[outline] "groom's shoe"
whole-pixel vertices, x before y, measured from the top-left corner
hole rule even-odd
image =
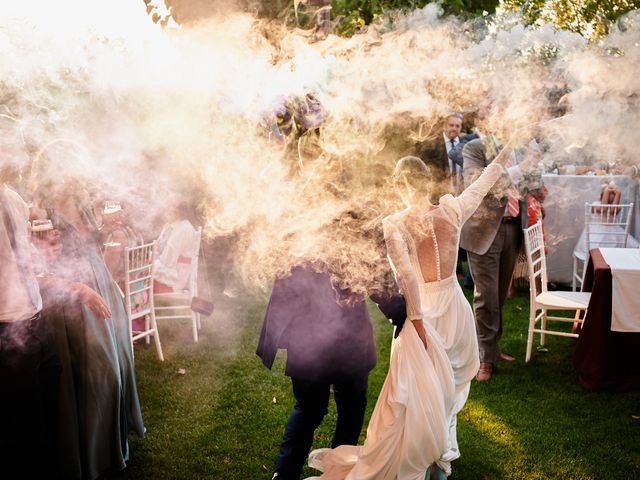
[[[490,380],[492,375],[493,369],[493,364],[488,362],[481,362],[479,370],[476,376],[476,380],[479,382],[486,382]]]
[[[512,356],[503,352],[501,352],[500,355],[500,361],[511,363],[516,361],[515,357]]]

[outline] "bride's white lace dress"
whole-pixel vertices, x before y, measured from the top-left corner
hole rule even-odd
[[[473,213],[504,170],[499,164],[490,164],[483,174],[458,197],[444,195],[438,205],[416,205],[383,219],[388,254],[399,285],[406,299],[408,318],[398,338],[393,341],[389,370],[371,417],[364,445],[315,450],[310,454],[309,465],[323,472],[321,479],[378,480],[423,480],[427,469],[434,460],[447,474],[451,471],[450,462],[460,456],[456,436],[456,416],[467,400],[470,384],[479,367],[478,347],[473,313],[457,281],[455,271],[461,226]],[[423,319],[428,345],[425,349],[411,320]]]

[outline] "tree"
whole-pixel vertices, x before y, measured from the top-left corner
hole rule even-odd
[[[559,28],[579,33],[589,39],[596,39],[607,34],[613,22],[622,15],[630,11],[640,8],[640,0],[500,0],[501,7],[507,11],[521,11],[526,21],[530,24],[535,26],[550,23]]]
[[[371,22],[386,11],[395,10],[407,11],[419,8],[423,8],[426,4],[435,2],[428,0],[332,0],[332,17],[337,20],[337,32],[345,34],[352,34]],[[442,6],[445,14],[453,14],[465,16],[472,16],[479,15],[485,12],[493,12],[500,0],[442,0],[439,2]]]

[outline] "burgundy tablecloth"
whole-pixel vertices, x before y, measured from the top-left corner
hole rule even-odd
[[[609,389],[622,391],[640,390],[640,333],[611,332],[612,279],[611,270],[598,248],[591,251],[582,290],[592,292],[585,321],[577,341],[574,359],[574,365],[578,373],[580,382],[586,389]]]

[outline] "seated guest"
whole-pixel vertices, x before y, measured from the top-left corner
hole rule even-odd
[[[622,227],[618,225],[605,225],[600,224],[591,226],[589,238],[592,249],[598,246],[611,247],[623,247],[624,236],[622,234]],[[617,205],[621,203],[621,189],[613,182],[609,182],[602,186],[599,199],[599,204],[603,206],[610,205]],[[601,220],[607,223],[612,223],[625,220],[617,217],[620,209],[610,210],[608,216],[605,209],[598,206],[592,206],[592,214],[602,214]],[[588,255],[587,249],[586,226],[585,226],[574,249],[574,255],[580,258],[586,258]],[[628,234],[626,246],[634,248],[638,246],[638,241],[632,236]]]
[[[619,187],[612,181],[602,186],[600,197],[600,203],[603,205],[616,205],[620,204],[621,195],[621,191]]]
[[[543,184],[539,187],[528,192],[527,196],[528,222],[528,228],[541,221],[542,226],[544,243],[545,243],[545,253],[548,253],[548,249],[545,231],[544,230],[544,223],[543,221],[546,215],[543,203],[548,193],[548,189]]]
[[[154,293],[178,292],[187,289],[191,273],[191,264],[195,246],[194,245],[196,230],[189,219],[192,214],[189,204],[185,203],[180,204],[172,210],[170,215],[171,221],[164,226],[158,238],[156,259],[154,265]]]
[[[44,317],[55,326],[56,341],[64,372],[60,392],[59,418],[61,429],[58,441],[59,449],[59,478],[95,479],[108,470],[122,470],[129,455],[127,435],[132,430],[142,437],[144,430],[136,384],[129,332],[129,324],[122,297],[107,270],[100,252],[96,222],[89,218],[93,209],[87,203],[87,197],[76,182],[61,182],[42,187],[49,217],[59,234],[59,255],[47,262],[47,273],[65,281],[67,288],[43,289],[45,304]]]
[[[143,238],[129,225],[125,211],[119,202],[106,202],[102,214],[103,223],[101,231],[105,241],[103,245],[103,257],[106,265],[121,292],[125,292],[125,267],[124,256],[125,248],[138,246],[144,243]],[[148,307],[149,301],[149,293],[145,290],[131,295],[131,308],[133,313],[138,312]],[[137,332],[144,330],[145,320],[142,316],[133,320],[132,331]],[[141,289],[144,285],[144,280],[131,286],[133,290]],[[146,272],[142,271],[133,275],[144,276]]]
[[[142,244],[144,239],[130,226],[126,219],[126,214],[120,203],[114,202],[106,202],[102,214],[103,222],[101,231],[104,239],[103,249],[103,256],[105,263],[113,278],[123,292],[125,279],[124,266],[124,252],[126,247],[134,247]]]

